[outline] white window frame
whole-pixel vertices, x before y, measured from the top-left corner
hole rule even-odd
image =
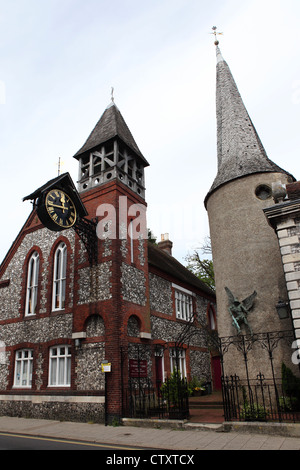
[[[175,302],[176,318],[190,322],[193,321],[193,298],[194,294],[190,291],[179,286],[175,284],[171,284],[175,291]]]
[[[33,350],[29,349],[24,349],[16,351],[15,361],[14,380],[14,387],[19,388],[32,388],[32,380],[33,358]]]
[[[184,349],[177,349],[177,351],[176,350],[176,348],[170,348],[170,369],[171,373],[175,372],[177,369],[176,356],[176,352],[177,352],[178,356],[178,369],[180,373],[181,378],[185,378],[187,377],[186,364],[186,354]]]
[[[52,311],[61,310],[65,310],[66,292],[66,280],[67,258],[67,247],[65,243],[61,242],[58,246],[55,252],[54,259],[53,285],[52,306]]]
[[[69,387],[71,384],[71,346],[67,345],[58,345],[50,348],[49,357],[49,368],[48,387]]]
[[[38,292],[39,263],[39,254],[35,251],[31,256],[28,263],[27,283],[26,294],[25,312],[25,316],[35,315],[36,311]]]
[[[161,357],[162,361],[161,365],[162,367],[162,382],[164,383],[166,380],[167,376],[167,372],[165,370],[165,366],[164,349],[162,348],[157,348],[156,350],[155,348],[154,355],[156,357]]]
[[[214,312],[211,306],[209,309],[209,321],[211,330],[216,330],[216,324]]]

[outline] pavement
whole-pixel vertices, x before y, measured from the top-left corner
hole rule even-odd
[[[254,426],[248,426],[252,423],[246,423],[240,427],[237,425],[243,423],[228,423],[229,428],[219,423],[211,423],[167,422],[163,421],[148,423],[143,420],[143,424],[126,420],[123,426],[107,426],[100,424],[80,423],[38,419],[31,419],[0,416],[0,432],[18,434],[30,436],[85,441],[97,443],[104,443],[114,448],[118,446],[139,447],[146,449],[191,451],[204,450],[300,450],[300,424],[282,425],[278,423],[269,427],[263,426],[268,423],[259,423]]]

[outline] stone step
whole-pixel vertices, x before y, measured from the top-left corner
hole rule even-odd
[[[190,403],[189,406],[190,409],[223,409],[223,404],[221,403],[206,403],[208,404],[200,403]]]
[[[224,428],[222,423],[202,423],[190,422],[188,423],[184,423],[183,428],[187,430],[206,431],[223,432]]]

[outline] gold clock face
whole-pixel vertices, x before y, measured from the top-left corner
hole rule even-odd
[[[45,200],[45,204],[48,214],[53,221],[59,226],[66,229],[72,227],[76,221],[76,211],[75,206],[73,202],[69,196],[61,190],[57,189],[53,189],[48,192]]]

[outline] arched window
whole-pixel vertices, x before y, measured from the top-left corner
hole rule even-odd
[[[27,281],[26,298],[25,315],[34,315],[36,312],[37,301],[38,289],[39,263],[39,254],[35,251],[29,259],[28,268]]]
[[[62,241],[57,248],[54,257],[54,266],[53,289],[52,306],[52,310],[61,310],[65,308],[66,288],[66,278],[67,256],[67,248],[66,244]]]
[[[215,312],[212,306],[210,304],[208,312],[208,317],[209,325],[211,329],[212,330],[216,330],[217,326],[216,325],[216,317]]]

